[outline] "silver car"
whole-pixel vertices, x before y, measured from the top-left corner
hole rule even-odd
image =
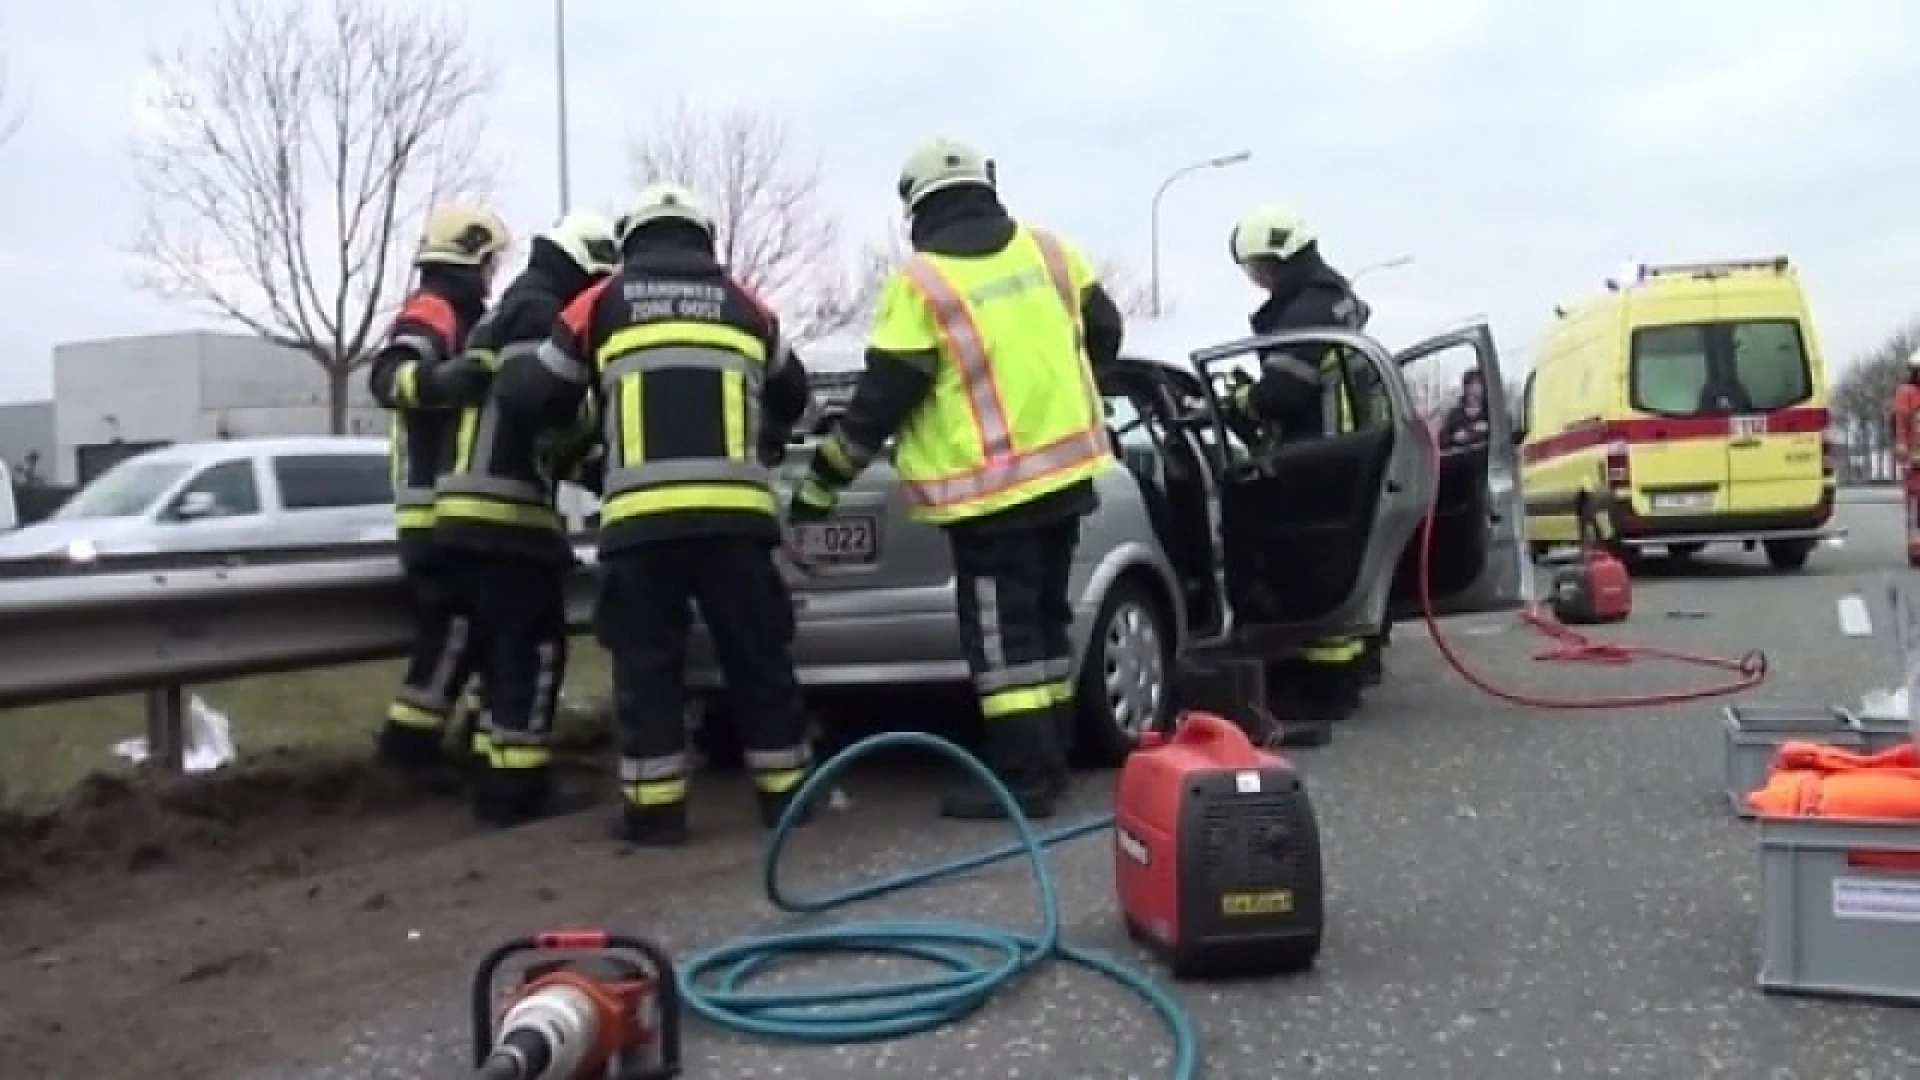
[[[1513,609],[1520,603],[1524,536],[1516,483],[1518,463],[1493,342],[1485,325],[1452,331],[1394,355],[1362,335],[1331,330],[1271,335],[1207,349],[1175,362],[1130,356],[1098,373],[1119,466],[1099,478],[1100,509],[1086,520],[1073,574],[1079,717],[1070,738],[1077,761],[1096,766],[1120,759],[1140,731],[1163,724],[1171,714],[1176,665],[1212,655],[1270,656],[1311,638],[1376,632],[1387,620],[1418,616],[1420,595],[1415,533],[1428,507],[1436,509],[1431,571],[1435,605],[1443,613]],[[938,528],[911,522],[894,473],[884,459],[866,471],[827,521],[797,526],[792,539],[813,569],[795,580],[796,663],[807,690],[839,694],[965,683],[948,547]],[[1369,428],[1253,456],[1242,447],[1216,407],[1225,377],[1255,365],[1257,349],[1276,344],[1337,346],[1363,361],[1384,392],[1388,412]],[[1402,365],[1454,349],[1468,353],[1484,374],[1497,429],[1487,445],[1439,457],[1401,376]],[[850,393],[851,377],[825,381],[822,419],[788,457],[782,484],[797,480],[815,442]],[[706,639],[696,633],[689,660],[692,685],[712,691],[723,684]]]

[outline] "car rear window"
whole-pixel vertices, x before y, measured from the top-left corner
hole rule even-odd
[[[1742,414],[1778,410],[1804,402],[1812,395],[1812,378],[1799,325],[1793,320],[1744,320],[1642,327],[1633,333],[1630,363],[1630,401],[1635,410],[1656,415],[1678,417]]]
[[[378,455],[342,454],[281,455],[272,461],[284,505],[287,510],[306,510],[391,505],[394,496],[387,458]]]

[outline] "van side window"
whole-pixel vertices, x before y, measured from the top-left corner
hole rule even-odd
[[[210,495],[218,516],[239,516],[260,513],[261,505],[252,459],[243,459],[217,463],[207,468],[190,481],[181,494],[180,499],[201,492]]]
[[[284,456],[273,458],[273,466],[284,506],[288,510],[323,509],[390,505],[394,498],[389,467],[385,458],[377,455],[334,455]]]

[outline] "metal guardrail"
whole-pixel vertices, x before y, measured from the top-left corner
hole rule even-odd
[[[178,768],[183,750],[185,686],[199,683],[404,656],[411,634],[396,548],[389,542],[217,553],[107,556],[83,564],[60,558],[0,562],[0,709],[137,692],[147,694],[147,728],[153,760]],[[583,564],[568,578],[568,616],[576,633],[590,628],[594,589],[592,537],[574,537]],[[1842,488],[1842,503],[1896,503],[1901,495],[1893,488]]]
[[[154,761],[178,768],[183,754],[185,685],[396,657],[405,654],[412,634],[397,555],[392,544],[361,544],[322,549],[109,557],[82,564],[53,559],[0,565],[0,709],[134,692],[146,692],[148,739]],[[584,563],[568,580],[568,615],[576,632],[590,626],[594,590],[591,548],[579,551]]]

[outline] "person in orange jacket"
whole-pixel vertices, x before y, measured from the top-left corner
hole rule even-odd
[[[1894,460],[1904,479],[1907,469],[1913,459],[1913,441],[1920,432],[1920,350],[1916,350],[1906,361],[1904,379],[1896,388],[1892,398],[1891,409]]]

